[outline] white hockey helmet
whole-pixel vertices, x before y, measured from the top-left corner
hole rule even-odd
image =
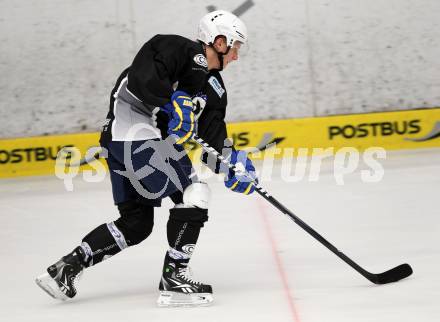
[[[200,21],[198,29],[198,35],[197,39],[208,45],[212,45],[218,36],[225,36],[228,47],[232,47],[236,41],[240,42],[242,44],[246,44],[248,36],[246,25],[235,15],[227,11],[221,10],[216,10],[205,15]]]

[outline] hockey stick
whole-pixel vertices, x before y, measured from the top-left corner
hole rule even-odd
[[[85,157],[80,160],[78,164],[70,165],[73,166],[82,166],[98,160],[100,157],[100,151],[96,153],[91,157],[89,158]]]
[[[88,157],[88,156],[81,158],[78,162],[69,164],[68,168],[79,167],[90,164],[91,163],[100,159],[101,157],[100,155],[101,151],[97,151],[93,156]]]
[[[258,194],[259,194],[270,203],[287,216],[313,237],[341,259],[374,284],[385,284],[398,281],[411,275],[413,271],[409,264],[402,264],[382,273],[376,274],[369,272],[360,266],[339,250],[316,231],[289,210],[273,197],[253,179],[249,177],[252,181]],[[193,140],[197,143],[209,154],[213,155],[222,163],[235,172],[237,172],[237,168],[232,164],[231,164],[219,153],[201,138],[194,136]]]

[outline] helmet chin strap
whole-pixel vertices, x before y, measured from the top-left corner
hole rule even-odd
[[[224,56],[228,54],[231,47],[228,46],[226,52],[224,53],[219,52],[214,46],[212,43],[211,46],[217,54],[220,65],[219,69],[217,70],[222,71],[224,66],[223,61]]]

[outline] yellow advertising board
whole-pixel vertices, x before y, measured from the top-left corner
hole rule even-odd
[[[313,148],[332,148],[336,151],[344,147],[353,147],[362,151],[370,147],[382,147],[387,150],[440,147],[440,108],[403,111],[308,118],[236,123],[228,124],[228,132],[237,149],[256,148],[260,150],[264,150],[275,143],[277,148],[284,149],[309,149],[311,154]],[[53,174],[57,153],[64,147],[77,147],[81,152],[81,157],[85,156],[90,147],[98,146],[99,133],[75,134],[0,140],[0,178],[19,176]],[[196,147],[194,143],[189,143],[187,148],[193,151]],[[282,157],[281,153],[274,157]]]
[[[62,148],[73,147],[79,148],[83,157],[90,147],[99,146],[99,133],[82,133],[80,134],[73,134],[35,137],[0,140],[0,178],[21,176],[38,175],[46,175],[55,173],[55,162],[58,153]]]
[[[440,147],[440,108],[435,109],[425,109],[395,112],[350,115],[270,121],[233,124],[229,127],[229,132],[235,139],[235,145],[252,146],[259,146],[260,141],[267,142],[264,136],[271,138],[273,142],[278,142],[278,148],[324,148],[333,147],[337,149],[349,146],[362,150],[374,146],[379,146],[388,150],[436,147]]]

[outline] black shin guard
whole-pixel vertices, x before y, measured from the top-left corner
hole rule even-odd
[[[167,235],[169,246],[173,249],[186,254],[190,257],[199,236],[200,230],[208,219],[208,209],[192,208],[172,208],[170,211],[170,215],[167,227]]]
[[[127,246],[120,246],[116,241],[114,235],[116,233],[113,228],[115,227],[113,223],[108,224],[103,224],[99,226],[92,231],[83,238],[81,246],[86,256],[85,261],[89,266],[95,265],[112,256],[118,253]],[[111,229],[108,225],[112,225]],[[112,229],[113,233],[109,231]]]
[[[123,203],[117,205],[121,216],[116,221],[101,225],[96,228],[83,238],[81,248],[84,249],[86,266],[92,266],[118,253],[122,250],[130,246],[136,245],[148,237],[152,230],[154,222],[154,208],[150,206],[146,206],[134,201],[130,201]]]

